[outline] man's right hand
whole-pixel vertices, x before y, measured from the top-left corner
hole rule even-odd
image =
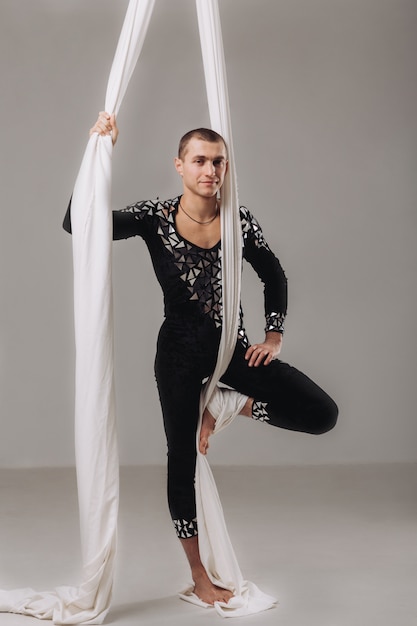
[[[114,146],[118,137],[119,131],[116,122],[115,114],[111,115],[103,111],[99,113],[98,118],[96,122],[89,132],[90,136],[94,133],[97,133],[102,136],[111,135],[113,144]]]

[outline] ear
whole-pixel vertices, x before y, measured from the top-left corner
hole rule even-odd
[[[180,158],[176,157],[174,159],[174,164],[177,171],[180,176],[183,176],[183,162]]]
[[[228,160],[226,161],[225,174],[229,171],[229,162]]]

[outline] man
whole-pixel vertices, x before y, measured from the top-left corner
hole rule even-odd
[[[219,601],[227,602],[234,593],[218,587],[211,582],[200,560],[198,544],[198,525],[196,517],[194,483],[196,455],[195,443],[199,414],[199,401],[203,380],[210,376],[215,368],[222,324],[221,243],[220,217],[221,207],[218,196],[228,169],[227,147],[223,138],[212,130],[201,128],[189,132],[181,139],[175,167],[182,180],[183,195],[165,202],[141,201],[113,213],[113,239],[120,239],[138,235],[144,239],[149,249],[156,275],[164,294],[165,320],[159,332],[155,370],[168,447],[168,501],[173,522],[189,562],[197,596],[209,604]],[[287,282],[279,261],[271,251],[256,220],[246,208],[241,208],[243,258],[251,264],[264,284],[266,329],[264,342],[250,345],[243,326],[243,314],[240,315],[236,347],[229,366],[220,380],[248,398],[241,414],[282,428],[316,434],[327,432],[335,425],[338,410],[332,399],[305,375],[277,358],[281,349],[287,303]],[[102,111],[89,133],[111,134],[114,144],[119,136],[115,118]],[[199,445],[200,451],[206,455],[216,418],[207,409],[203,416]],[[64,221],[64,228],[70,231],[70,208]]]

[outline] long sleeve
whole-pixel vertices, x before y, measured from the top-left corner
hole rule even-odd
[[[126,239],[135,236],[145,237],[147,231],[151,209],[156,205],[150,201],[140,201],[121,210],[117,210],[113,211],[113,240]],[[71,220],[71,197],[63,222],[63,227],[68,233],[72,233]]]
[[[283,269],[278,259],[271,250],[266,242],[259,224],[253,216],[244,206],[240,208],[244,244],[243,258],[249,262],[256,272],[264,285],[264,302],[266,325],[264,330],[284,333],[284,323],[287,310],[287,280]]]

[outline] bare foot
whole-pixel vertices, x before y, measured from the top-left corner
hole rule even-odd
[[[198,535],[186,539],[180,538],[180,541],[183,547],[190,565],[192,578],[194,582],[194,593],[201,600],[211,605],[215,602],[223,602],[227,603],[234,594],[228,590],[223,589],[213,584],[210,579],[201,561],[199,549]]]
[[[199,450],[202,454],[206,454],[209,447],[209,438],[213,433],[215,426],[216,421],[209,411],[205,408],[202,419],[202,423],[200,433]]]
[[[212,606],[215,602],[222,602],[227,603],[233,595],[231,591],[218,587],[212,583],[204,569],[193,575],[193,579],[195,584],[194,591],[195,595],[197,595],[199,599]]]

